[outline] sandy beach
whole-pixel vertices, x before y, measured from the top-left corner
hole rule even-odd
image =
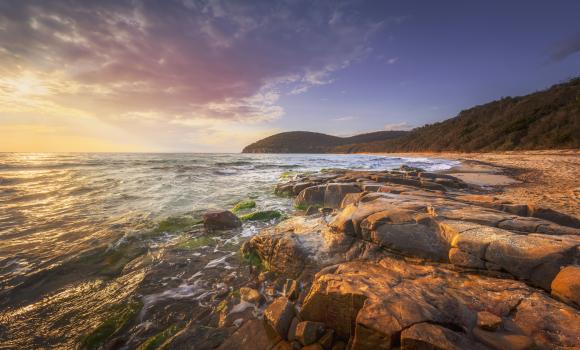
[[[567,214],[579,217],[580,211],[580,150],[551,150],[549,151],[528,151],[497,153],[404,153],[395,155],[412,157],[423,156],[460,160],[462,164],[448,172],[467,182],[482,185],[488,185],[498,198],[517,203],[525,203],[543,207],[549,207]],[[387,154],[391,157],[396,154]]]

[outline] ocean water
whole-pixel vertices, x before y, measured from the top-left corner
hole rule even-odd
[[[204,279],[204,271],[219,267],[227,273],[230,268],[228,261],[242,241],[273,222],[244,224],[243,228],[225,237],[213,237],[209,240],[211,248],[189,244],[187,239],[197,238],[202,234],[195,220],[206,210],[212,208],[230,208],[239,201],[250,197],[256,201],[258,209],[277,210],[292,215],[291,199],[274,196],[273,188],[281,176],[291,176],[292,172],[316,171],[325,168],[342,168],[384,170],[394,169],[404,164],[433,171],[448,169],[458,162],[440,159],[390,157],[366,155],[280,155],[258,154],[34,154],[0,153],[0,348],[68,348],[77,346],[85,334],[101,322],[112,307],[132,297],[144,305],[140,315],[141,322],[130,331],[138,334],[147,322],[146,311],[156,304],[169,299],[201,305],[222,284],[207,281],[224,277],[213,272]],[[163,267],[167,259],[186,259],[184,270]],[[168,255],[169,248],[176,245],[190,249],[183,253]],[[196,257],[198,264],[188,262],[188,255]]]

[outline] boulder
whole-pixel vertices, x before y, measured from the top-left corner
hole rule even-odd
[[[292,188],[292,192],[294,195],[298,195],[301,191],[309,187],[311,187],[315,185],[315,183],[311,182],[301,182],[294,184]]]
[[[245,301],[256,304],[259,304],[262,299],[262,295],[255,289],[247,287],[241,287],[240,290],[240,296],[243,301]]]
[[[207,231],[230,229],[236,228],[241,226],[242,224],[241,220],[234,214],[230,211],[226,210],[213,210],[207,212],[203,214],[203,220],[204,226]]]
[[[438,225],[426,214],[417,212],[412,210],[398,209],[390,209],[372,214],[363,220],[360,226],[362,238],[369,240],[381,246],[401,253],[408,256],[430,259],[434,261],[447,261],[450,245],[440,233]]]
[[[264,316],[268,323],[282,338],[286,338],[292,321],[295,315],[295,311],[294,306],[288,299],[284,297],[280,297],[273,302],[266,308],[264,312]]]
[[[561,269],[551,284],[551,292],[553,296],[567,303],[574,304],[578,307],[580,307],[580,266],[576,265],[571,265]]]
[[[309,345],[314,343],[323,336],[325,331],[325,327],[324,323],[307,321],[299,322],[296,328],[296,339],[303,345]]]
[[[300,208],[306,208],[310,206],[324,206],[326,185],[319,185],[315,186],[308,187],[302,190],[295,199],[294,202],[295,207]]]
[[[318,341],[319,344],[326,350],[331,350],[334,338],[334,330],[330,329],[328,329],[324,334]]]
[[[298,282],[295,280],[291,279],[287,279],[284,285],[283,293],[287,298],[291,300],[295,300],[298,298],[299,294],[299,289]]]
[[[347,194],[352,193],[357,193],[361,192],[360,188],[353,183],[331,183],[326,186],[324,197],[324,207],[336,209],[336,208],[340,208],[342,201]]]
[[[298,318],[294,317],[291,322],[288,333],[287,337],[288,341],[292,342],[293,341],[296,339],[296,328],[299,322]]]

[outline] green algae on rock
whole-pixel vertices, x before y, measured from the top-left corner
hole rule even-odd
[[[255,201],[251,199],[246,199],[248,200],[243,200],[239,202],[233,207],[232,211],[233,213],[237,213],[241,211],[246,210],[252,209],[256,207],[256,203]]]
[[[274,219],[278,219],[282,217],[283,215],[280,211],[276,210],[267,210],[263,211],[258,211],[241,216],[240,219],[243,221],[266,221]]]

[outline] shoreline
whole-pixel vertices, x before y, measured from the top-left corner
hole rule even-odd
[[[441,158],[462,161],[461,166],[443,172],[454,175],[471,172],[480,173],[480,175],[465,176],[459,175],[462,180],[477,184],[483,182],[492,187],[491,192],[499,198],[505,200],[533,205],[549,207],[573,216],[580,217],[580,178],[576,175],[580,173],[580,150],[544,150],[540,151],[514,151],[487,153],[454,153],[450,152],[436,153],[429,152],[407,153],[361,153],[363,154],[389,156]],[[489,170],[490,174],[485,175],[485,169]],[[510,178],[518,182],[509,182]]]

